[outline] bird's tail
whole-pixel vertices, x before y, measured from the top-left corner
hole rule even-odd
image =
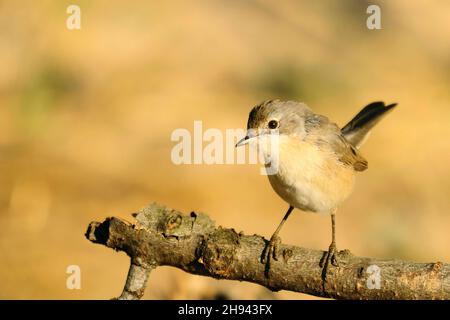
[[[397,104],[395,103],[385,106],[384,102],[373,102],[365,107],[347,124],[341,129],[342,134],[346,139],[350,143],[357,148],[358,148],[364,143],[368,136],[371,130],[388,112],[394,108]]]

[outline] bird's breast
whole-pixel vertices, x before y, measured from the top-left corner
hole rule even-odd
[[[350,167],[340,162],[335,155],[325,150],[321,149],[316,145],[286,136],[280,136],[277,168],[276,173],[268,176],[270,182],[273,188],[279,196],[291,205],[302,210],[317,212],[329,213],[341,204],[350,194],[353,188],[354,182],[354,170]]]

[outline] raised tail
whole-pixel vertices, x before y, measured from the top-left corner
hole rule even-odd
[[[371,130],[388,112],[394,108],[397,104],[395,103],[385,106],[384,102],[373,102],[365,107],[347,124],[341,129],[342,134],[346,139],[350,143],[357,148],[358,148],[364,143],[368,136]]]

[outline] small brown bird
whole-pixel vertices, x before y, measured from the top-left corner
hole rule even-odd
[[[332,229],[332,239],[331,244],[321,263],[325,276],[330,263],[338,267],[336,243],[335,216],[337,208],[351,193],[353,188],[355,172],[367,170],[368,164],[359,151],[360,146],[365,142],[371,130],[396,104],[386,105],[382,102],[374,102],[366,106],[346,125],[341,129],[334,123],[324,116],[316,114],[304,104],[292,101],[269,100],[253,108],[249,114],[246,137],[239,141],[236,146],[240,146],[249,143],[261,148],[262,152],[267,153],[267,148],[263,148],[261,141],[269,135],[277,135],[278,141],[277,170],[268,174],[269,181],[277,194],[290,205],[287,212],[271,238],[263,254],[262,262],[266,264],[268,272],[272,258],[277,260],[280,239],[278,235],[284,223],[288,218],[294,208],[314,212],[327,213],[331,215]],[[272,155],[265,154],[266,159]]]

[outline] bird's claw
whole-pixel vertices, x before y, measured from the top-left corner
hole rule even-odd
[[[322,273],[324,278],[326,278],[330,265],[330,264],[336,267],[339,267],[339,263],[338,256],[337,258],[338,253],[335,242],[332,242],[328,250],[325,254],[320,263],[320,267],[324,268]]]
[[[278,261],[279,252],[279,248],[281,241],[281,239],[277,236],[272,236],[269,242],[265,248],[263,252],[261,262],[265,264],[266,264],[266,275],[270,269],[270,267],[272,259],[276,261]]]

